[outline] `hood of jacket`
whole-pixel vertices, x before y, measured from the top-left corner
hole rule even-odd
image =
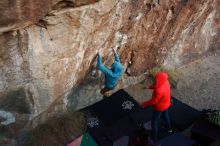
[[[155,83],[156,87],[160,87],[162,85],[166,82],[168,81],[168,74],[165,72],[158,72],[155,77]]]

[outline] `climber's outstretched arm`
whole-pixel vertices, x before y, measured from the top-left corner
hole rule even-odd
[[[98,69],[105,74],[107,74],[113,76],[113,74],[111,70],[104,66],[102,62],[102,58],[100,54],[98,52],[97,65]]]
[[[113,52],[114,52],[115,60],[116,61],[120,62],[120,59],[118,54],[117,53],[117,48],[118,50],[119,46],[114,47],[116,48],[112,48]]]

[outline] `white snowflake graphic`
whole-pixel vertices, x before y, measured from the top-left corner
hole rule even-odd
[[[124,101],[122,104],[122,108],[125,110],[132,110],[133,106],[134,108],[134,103],[128,100]]]
[[[99,125],[99,119],[96,117],[92,117],[88,118],[87,122],[87,126],[90,126],[88,127],[93,128]]]

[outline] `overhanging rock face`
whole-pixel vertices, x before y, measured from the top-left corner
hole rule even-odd
[[[171,67],[177,67],[188,63],[210,51],[219,49],[219,19],[218,0],[163,0],[159,1],[155,0],[102,0],[93,4],[94,0],[80,1],[32,1],[18,0],[14,1],[0,2],[0,9],[2,17],[0,17],[0,32],[12,30],[11,31],[0,34],[0,93],[21,90],[25,93],[23,98],[29,105],[33,118],[56,104],[62,108],[66,106],[71,89],[86,78],[95,64],[94,60],[98,49],[104,48],[104,60],[107,65],[111,65],[112,54],[108,48],[113,47],[118,43],[122,45],[118,51],[125,68],[125,75],[134,76],[140,75],[147,70],[158,64],[165,64]],[[95,89],[91,87],[85,88],[95,90],[99,89],[99,85],[95,85]],[[76,98],[76,101],[84,95],[79,94]],[[92,91],[88,93],[88,97],[93,97]],[[58,108],[51,108],[55,110]],[[83,6],[85,4],[91,4]]]
[[[0,33],[16,29],[22,28],[29,25],[37,22],[47,14],[53,9],[64,9],[70,7],[70,8],[91,4],[98,1],[99,0],[4,0],[0,2]]]

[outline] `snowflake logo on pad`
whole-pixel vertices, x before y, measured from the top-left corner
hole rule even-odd
[[[134,108],[134,103],[128,100],[124,101],[122,104],[122,108],[125,110],[132,110],[133,106]]]
[[[93,128],[99,125],[99,121],[97,117],[90,117],[92,118],[88,118],[88,120],[87,125],[91,128]]]

